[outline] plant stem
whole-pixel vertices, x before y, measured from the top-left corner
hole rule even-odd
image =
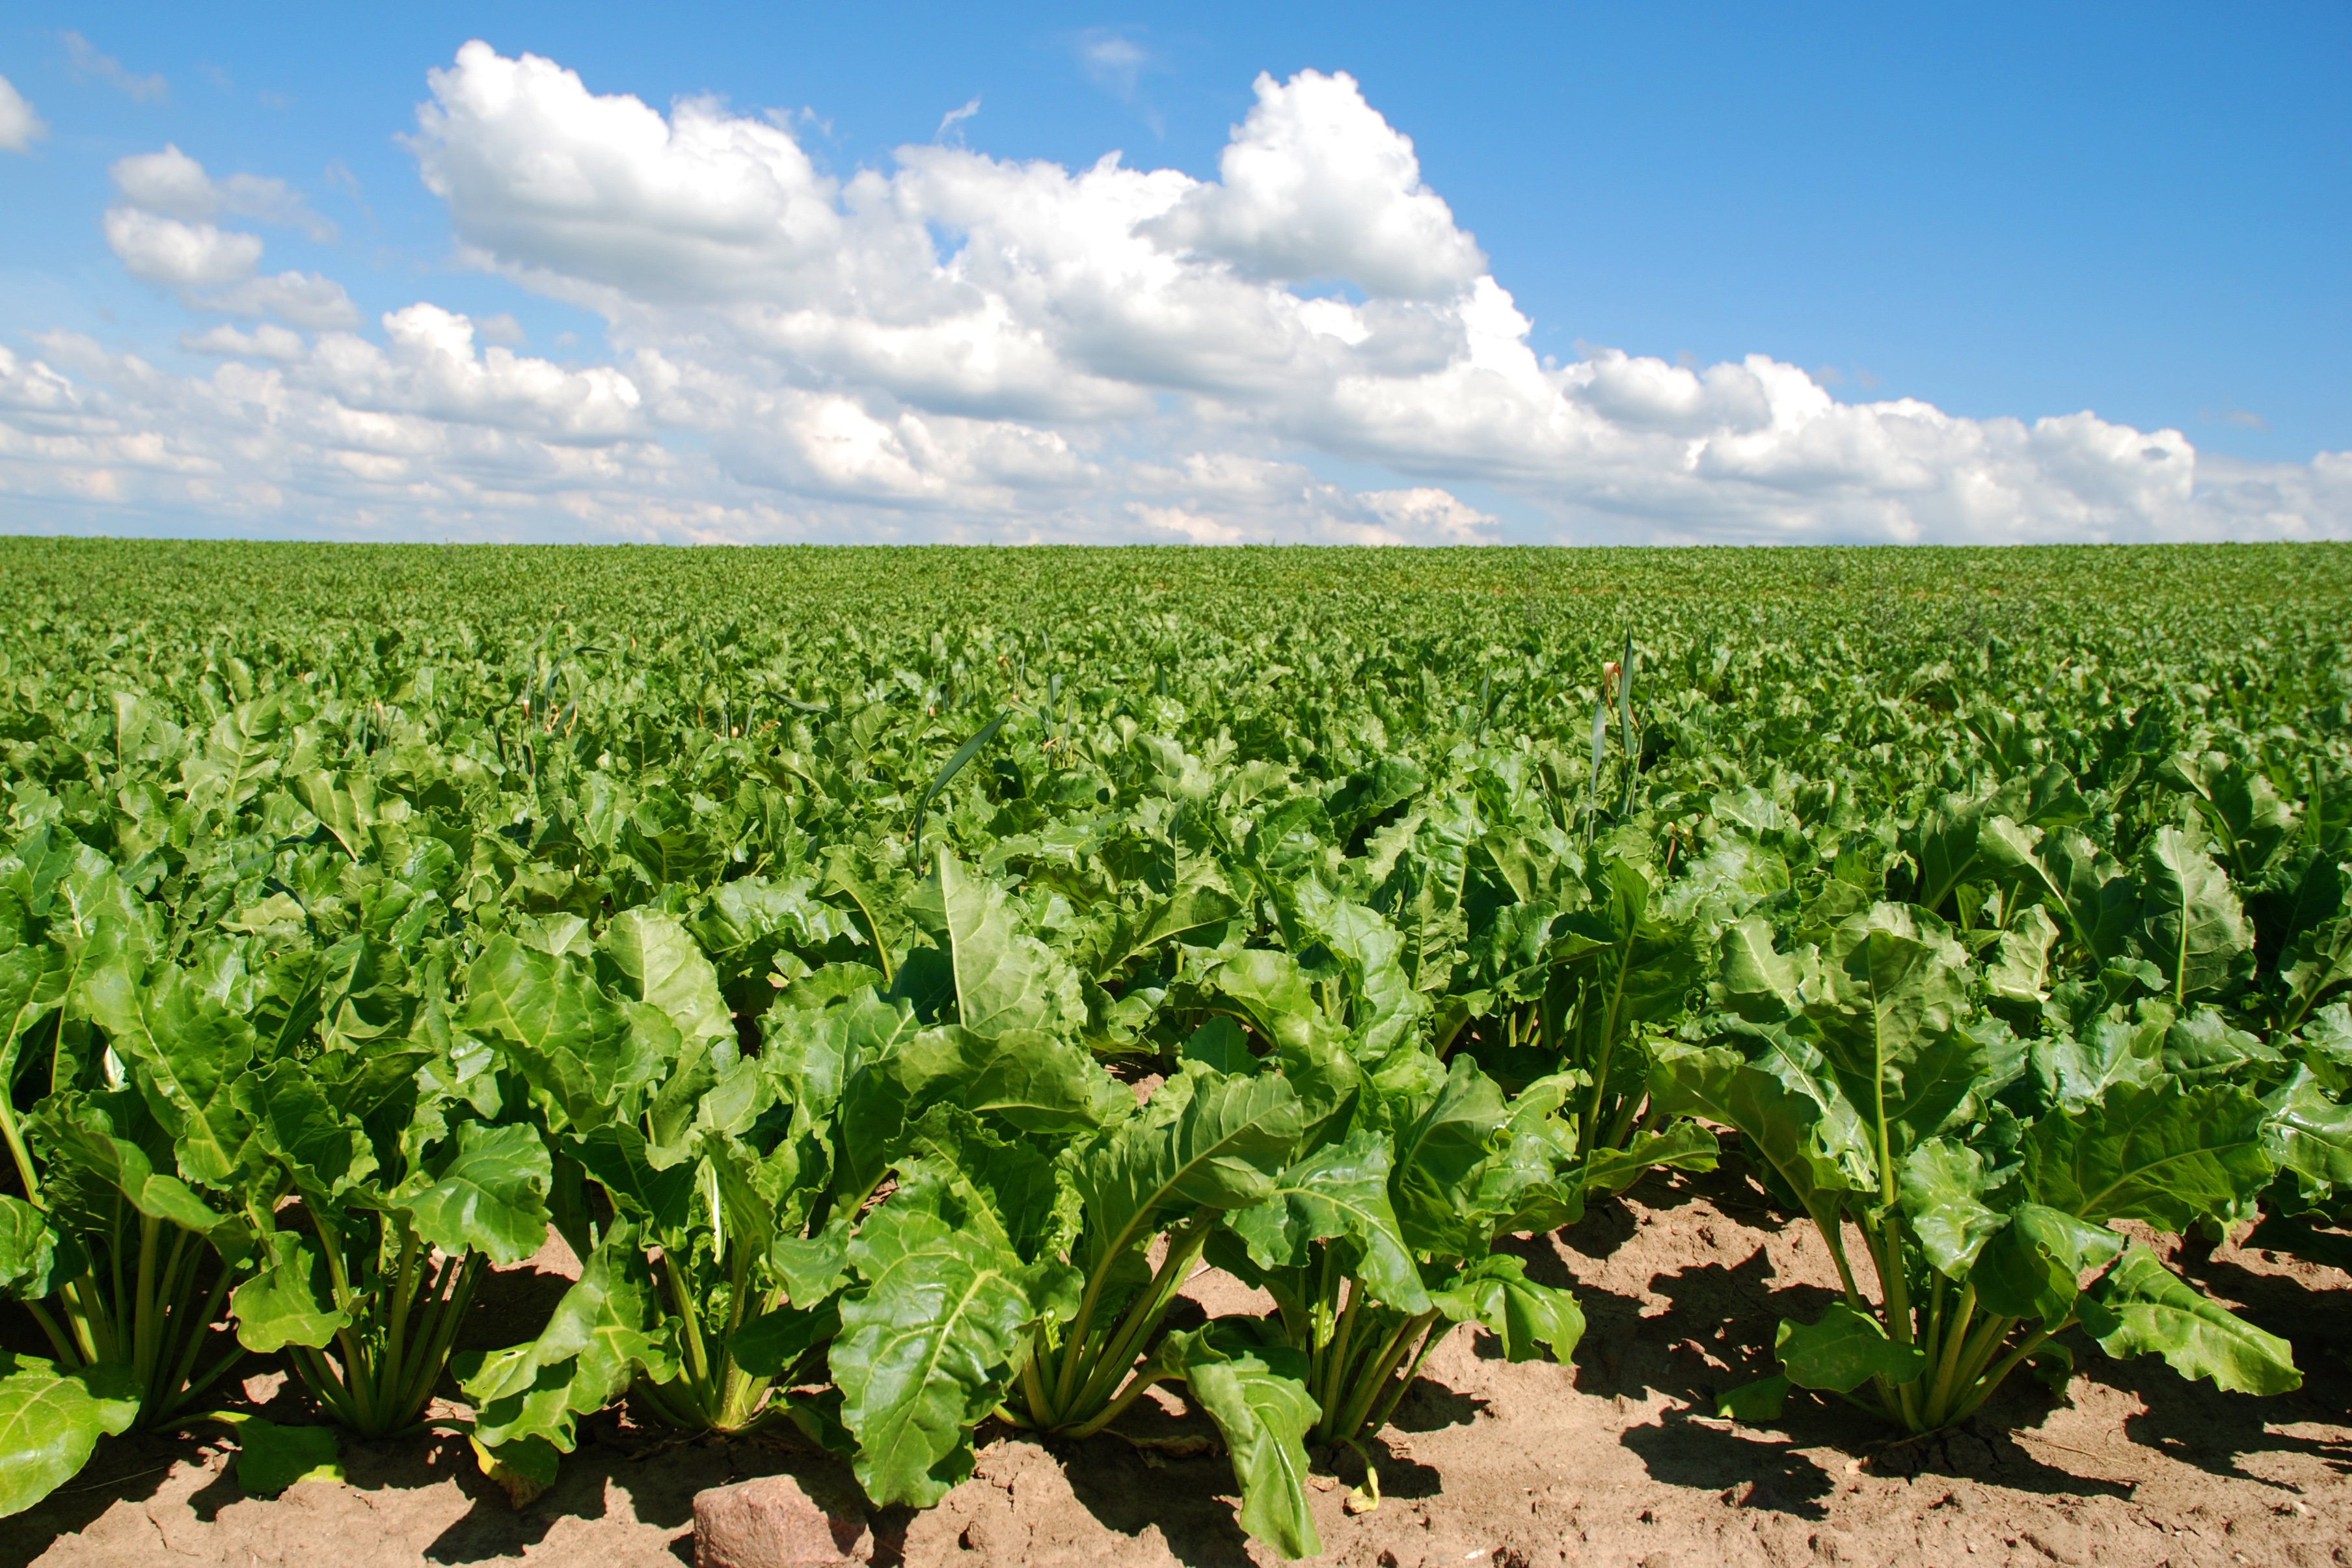
[[[24,1304],[47,1337],[60,1363],[70,1365],[76,1362],[76,1348],[65,1335],[58,1325],[41,1303],[37,1301],[28,1301]]]
[[[1348,1295],[1331,1336],[1314,1369],[1319,1375],[1310,1392],[1327,1412],[1336,1401],[1338,1389],[1345,1383],[1349,1353],[1357,1322],[1365,1300],[1365,1293],[1358,1283],[1349,1280],[1343,1287]]]
[[[1046,1352],[1042,1329],[1029,1356],[1024,1360],[1020,1375],[1023,1388],[1032,1423],[1038,1427],[1050,1429],[1058,1424],[1055,1407],[1049,1401],[1039,1369],[1040,1361]]]
[[[1950,1321],[1945,1327],[1941,1356],[1935,1371],[1928,1401],[1928,1410],[1931,1416],[1949,1407],[1954,1391],[1954,1379],[1977,1303],[1977,1291],[1972,1282],[1963,1288]]]
[[[1076,1438],[1084,1438],[1097,1434],[1127,1410],[1152,1385],[1174,1375],[1172,1372],[1154,1366],[1140,1371],[1096,1416],[1066,1431],[1065,1435]]]
[[[162,1221],[142,1215],[132,1322],[132,1365],[143,1390],[156,1354],[155,1335],[160,1327],[155,1275]]]
[[[2072,1318],[2057,1331],[2036,1331],[2021,1342],[1992,1370],[1981,1377],[1977,1385],[1952,1415],[1952,1422],[1963,1420],[1975,1412],[1995,1392],[2010,1373],[2044,1343],[2053,1331],[2061,1331],[2073,1323]]]
[[[1171,1235],[1167,1254],[1150,1283],[1123,1317],[1118,1329],[1105,1347],[1074,1408],[1080,1411],[1107,1396],[1129,1370],[1143,1337],[1158,1321],[1207,1240],[1215,1211],[1204,1206]]]
[[[16,1165],[27,1201],[37,1209],[43,1208],[38,1180],[18,1127],[13,1103],[13,1086],[0,1080],[0,1136],[4,1136]],[[9,1053],[0,1050],[0,1059],[5,1059]],[[8,1045],[13,1047],[16,1039],[13,1034]]]
[[[1327,1441],[1352,1440],[1364,1433],[1371,1406],[1392,1405],[1402,1385],[1391,1385],[1396,1369],[1416,1334],[1425,1335],[1438,1314],[1433,1310],[1400,1320],[1349,1385],[1348,1395],[1336,1422],[1328,1425]],[[1326,1420],[1329,1424],[1331,1413],[1327,1410]]]
[[[1433,1311],[1425,1315],[1426,1324],[1419,1345],[1411,1363],[1402,1374],[1390,1384],[1375,1407],[1368,1413],[1364,1425],[1376,1431],[1387,1423],[1396,1405],[1418,1375],[1420,1368],[1443,1337],[1445,1325],[1442,1324],[1438,1314]]]

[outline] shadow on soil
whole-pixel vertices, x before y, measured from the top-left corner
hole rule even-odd
[[[1125,1436],[1102,1435],[1073,1444],[1054,1446],[1076,1500],[1104,1527],[1132,1540],[1157,1527],[1173,1555],[1191,1568],[1238,1568],[1251,1563],[1247,1538],[1236,1520],[1236,1490],[1230,1462],[1213,1443],[1214,1427],[1199,1413],[1173,1414],[1161,1405],[1148,1410],[1139,1403],[1121,1423]],[[1184,1444],[1201,1443],[1198,1452],[1183,1452]],[[1167,1447],[1140,1447],[1131,1439]]]
[[[133,1434],[124,1437],[102,1437],[78,1478],[22,1514],[13,1517],[0,1534],[0,1568],[17,1568],[38,1558],[59,1539],[82,1532],[118,1500],[142,1501],[154,1496],[175,1462],[201,1463],[203,1449],[195,1441]]]

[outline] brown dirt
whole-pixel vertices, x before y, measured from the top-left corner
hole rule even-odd
[[[1769,1371],[1775,1318],[1816,1312],[1832,1278],[1818,1237],[1768,1213],[1755,1186],[1730,1173],[1693,1181],[1654,1177],[1566,1233],[1516,1243],[1538,1279],[1578,1286],[1591,1323],[1575,1367],[1505,1363],[1485,1336],[1459,1331],[1436,1352],[1375,1453],[1384,1503],[1353,1517],[1344,1508],[1362,1463],[1343,1450],[1313,1500],[1330,1563],[1382,1568],[1580,1563],[1614,1568],[1846,1563],[1952,1565],[2352,1563],[2352,1278],[2227,1246],[2174,1259],[2217,1294],[2295,1344],[2306,1387],[2272,1401],[2217,1393],[2148,1359],[2119,1363],[2075,1335],[2078,1371],[2062,1397],[2021,1386],[1966,1430],[1901,1446],[1847,1406],[1792,1399],[1786,1421],[1758,1429],[1711,1419],[1712,1394]],[[611,1414],[594,1420],[553,1491],[520,1511],[478,1474],[463,1440],[343,1445],[348,1484],[302,1483],[274,1501],[244,1498],[221,1445],[151,1437],[108,1442],[80,1479],[0,1532],[0,1563],[10,1564],[542,1563],[610,1568],[691,1561],[691,1500],[698,1489],[773,1471],[823,1472],[823,1457],[761,1439],[674,1445]],[[880,1563],[1199,1565],[1272,1561],[1238,1531],[1226,1461],[1202,1440],[1211,1429],[1173,1396],[1127,1423],[1147,1447],[1109,1436],[1063,1446],[985,1432],[976,1475],[933,1510],[877,1518]],[[556,1248],[506,1276],[479,1309],[478,1342],[499,1343],[525,1308],[561,1289],[570,1259]],[[1192,1289],[1209,1311],[1245,1306],[1237,1284],[1209,1276]]]

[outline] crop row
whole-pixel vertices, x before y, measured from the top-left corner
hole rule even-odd
[[[1777,1205],[1819,1226],[1844,1290],[1815,1321],[1780,1326],[1780,1373],[1726,1396],[1739,1419],[1835,1394],[1913,1434],[1967,1419],[2017,1374],[2061,1380],[2084,1342],[2258,1394],[2297,1385],[2289,1346],[2212,1301],[2130,1234],[2258,1230],[2257,1245],[2352,1262],[2350,675],[2327,616],[2243,595],[2238,646],[2198,637],[2192,593],[1903,612],[1874,595],[1777,625],[1753,599],[1659,600],[1598,627],[1482,593],[1318,604],[1319,578],[1251,611],[1217,596],[1219,563],[1153,557],[1177,603],[1023,622],[796,595],[768,629],[606,606],[519,641],[487,634],[447,584],[356,619],[311,584],[231,630],[146,547],[110,546],[148,596],[110,607],[57,592],[80,546],[21,576],[0,682],[10,818],[0,864],[0,1283],[37,1337],[0,1354],[0,1513],[28,1509],[83,1466],[102,1434],[215,1424],[235,1434],[243,1484],[265,1492],[333,1458],[335,1436],[457,1428],[512,1489],[548,1484],[586,1416],[618,1402],[688,1433],[786,1424],[845,1458],[875,1502],[929,1505],[966,1475],[983,1423],[1080,1437],[1167,1384],[1222,1431],[1250,1531],[1288,1558],[1320,1552],[1302,1489],[1313,1456],[1374,1435],[1444,1335],[1474,1324],[1512,1359],[1570,1359],[1583,1327],[1574,1293],[1530,1281],[1503,1239],[1566,1226],[1653,1170],[1711,1171],[1728,1142]],[[491,1353],[453,1350],[484,1274],[536,1254],[553,1230],[583,1266],[552,1313]],[[1176,1292],[1203,1265],[1265,1289],[1274,1311],[1172,1329]],[[280,1357],[326,1426],[272,1426],[236,1394],[249,1357]]]

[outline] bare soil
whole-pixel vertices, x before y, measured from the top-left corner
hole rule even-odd
[[[1537,1279],[1578,1287],[1590,1323],[1574,1366],[1506,1363],[1486,1336],[1459,1331],[1433,1356],[1382,1441],[1370,1446],[1383,1500],[1370,1511],[1349,1511],[1364,1462],[1349,1450],[1322,1457],[1315,1509],[1330,1563],[1386,1568],[1885,1563],[1938,1564],[2352,1564],[2352,1278],[2230,1245],[2168,1255],[2216,1294],[2294,1344],[2305,1389],[2267,1401],[2184,1381],[2154,1358],[2117,1363],[2075,1334],[2076,1374],[2060,1394],[2022,1380],[1964,1430],[1905,1444],[1848,1405],[1799,1396],[1781,1423],[1749,1428],[1712,1418],[1715,1394],[1768,1373],[1776,1319],[1818,1312],[1834,1279],[1816,1235],[1773,1214],[1735,1163],[1703,1179],[1654,1177],[1569,1231],[1515,1243]],[[691,1500],[700,1489],[779,1470],[839,1480],[835,1462],[804,1447],[768,1438],[679,1443],[614,1412],[594,1419],[552,1491],[520,1510],[478,1474],[464,1438],[343,1445],[346,1483],[302,1482],[274,1500],[244,1497],[228,1450],[206,1431],[109,1441],[73,1486],[0,1529],[0,1563],[362,1565],[519,1561],[599,1568],[691,1563]],[[933,1510],[877,1517],[877,1563],[1235,1564],[1273,1561],[1238,1530],[1230,1472],[1207,1423],[1174,1394],[1127,1420],[1128,1435],[1047,1445],[985,1430],[976,1474]],[[558,1244],[485,1292],[470,1337],[498,1345],[563,1288],[572,1261]],[[1246,1292],[1211,1274],[1189,1293],[1208,1312],[1244,1310]],[[283,1379],[263,1370],[247,1381],[252,1396],[268,1399]],[[301,1418],[282,1394],[266,1413]]]

